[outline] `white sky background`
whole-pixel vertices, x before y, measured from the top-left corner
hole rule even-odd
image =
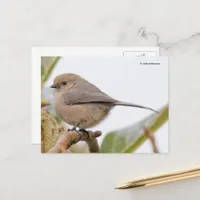
[[[135,58],[129,57],[91,57],[87,56],[81,57],[69,56],[71,57],[64,57],[60,60],[48,81],[46,82],[46,86],[50,86],[53,82],[55,76],[65,73],[74,73],[81,76],[97,86],[104,92],[110,96],[116,99],[143,105],[156,109],[160,108],[168,102],[168,61],[166,57],[139,57]],[[153,112],[143,109],[128,107],[116,107],[111,112],[111,114],[101,123],[97,126],[89,129],[92,130],[100,130],[104,133],[127,126],[136,122],[151,114]],[[168,122],[162,128],[158,130],[155,136],[160,153],[168,153]],[[150,143],[147,141],[136,151],[140,153],[150,153],[152,150]],[[143,62],[160,62],[160,65],[140,65],[141,60]],[[99,137],[99,142],[102,142],[103,136]]]

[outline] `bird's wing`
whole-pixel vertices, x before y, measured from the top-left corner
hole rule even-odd
[[[64,94],[64,101],[68,104],[72,105],[77,104],[95,103],[115,103],[118,101],[100,91],[93,91],[91,92],[86,89],[83,88],[82,90],[74,88],[72,88]]]

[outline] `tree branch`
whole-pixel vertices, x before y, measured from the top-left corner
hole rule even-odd
[[[69,147],[70,149],[71,145],[75,144],[80,141],[85,141],[88,145],[89,147],[89,151],[92,153],[98,153],[99,151],[99,146],[96,138],[102,135],[101,131],[94,131],[96,132],[89,131],[88,133],[84,132],[70,131],[68,131],[66,132],[60,136],[59,137],[56,143],[51,149],[46,152],[49,153],[70,153]]]
[[[147,138],[149,138],[151,142],[154,154],[155,153],[159,153],[159,151],[157,147],[154,135],[152,134],[148,128],[144,127],[144,133],[146,134]]]

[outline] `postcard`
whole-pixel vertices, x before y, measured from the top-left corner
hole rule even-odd
[[[41,58],[41,91],[37,92],[41,94],[40,105],[40,117],[41,150],[42,153],[142,153],[168,153],[168,147],[168,57],[160,57],[102,56],[77,56],[47,57],[45,56]]]

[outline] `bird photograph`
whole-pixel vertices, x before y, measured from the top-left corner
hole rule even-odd
[[[147,61],[153,65],[152,58],[112,57],[106,56],[96,57],[92,57],[41,57],[41,83],[42,87],[41,106],[41,152],[44,153],[167,153],[168,151],[168,63],[166,58],[155,58],[159,66],[146,66]]]

